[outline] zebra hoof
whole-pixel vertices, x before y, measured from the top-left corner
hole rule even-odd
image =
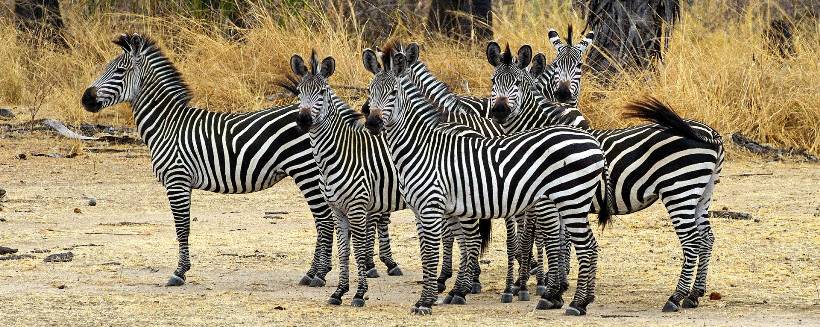
[[[511,293],[511,294],[516,295],[517,295],[520,289],[520,287],[518,286],[512,286],[510,287]]]
[[[388,270],[388,275],[391,276],[403,276],[403,272],[401,270],[398,265],[397,265],[392,268]]]
[[[306,275],[302,277],[299,282],[299,285],[305,286],[309,286],[311,283],[313,279],[311,276]]]
[[[529,272],[530,275],[537,275],[538,271],[539,273],[539,269],[536,265],[535,267],[531,268]]]
[[[332,296],[328,299],[327,303],[331,305],[338,306],[342,304],[342,300],[339,298],[337,298]]]
[[[353,298],[351,304],[354,307],[364,307],[365,305],[365,300],[361,298]]]
[[[172,275],[167,282],[165,286],[180,286],[184,284],[185,284],[185,280],[182,278],[178,276],[174,275]]]
[[[309,287],[321,287],[325,286],[326,282],[325,280],[320,277],[316,277],[311,280]]]
[[[453,299],[453,295],[449,294],[448,295],[444,297],[444,299],[440,302],[443,304],[451,304]]]
[[[586,315],[586,309],[571,306],[565,311],[565,315],[570,316],[581,316]]]
[[[437,289],[438,293],[441,293],[445,291],[446,289],[446,284],[442,282],[437,282]]]
[[[525,290],[521,290],[518,294],[519,301],[530,301],[530,297],[529,292]]]
[[[679,311],[679,307],[677,304],[670,300],[668,300],[662,309],[662,312],[677,312]]]
[[[374,267],[370,269],[366,272],[367,279],[368,278],[378,278],[379,276],[379,274],[376,268]]]
[[[501,296],[501,303],[511,303],[513,299],[513,294],[511,293],[502,293]]]
[[[536,294],[539,296],[543,295],[547,290],[546,286],[540,285],[538,286],[536,286]]]
[[[453,296],[451,301],[450,304],[457,305],[465,305],[466,303],[466,299],[463,297],[458,295],[454,295],[456,296]]]
[[[547,299],[541,298],[543,299],[540,299],[538,304],[536,305],[536,309],[539,310],[546,310],[553,309],[554,303],[551,301]]]
[[[688,298],[684,298],[682,302],[682,307],[687,309],[696,308],[698,307],[699,303],[698,299],[696,298],[692,298],[686,297]]]
[[[428,307],[421,306],[419,307],[415,307],[411,309],[411,312],[416,315],[431,315],[432,313],[432,309]]]
[[[482,287],[482,286],[480,282],[475,282],[472,284],[471,293],[473,294],[477,294],[481,293]]]

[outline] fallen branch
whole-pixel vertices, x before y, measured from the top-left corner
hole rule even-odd
[[[741,177],[760,176],[771,176],[774,174],[772,173],[742,173],[740,174],[726,175],[726,177]]]
[[[135,233],[119,233],[101,232],[86,232],[83,234],[90,235],[107,235],[126,236],[141,236],[145,234]]]
[[[729,211],[723,210],[716,210],[714,211],[709,211],[710,218],[722,218],[740,220],[750,220],[754,217],[747,213]]]
[[[739,133],[731,134],[733,143],[753,153],[774,158],[775,159],[780,160],[782,156],[790,156],[799,157],[808,162],[820,162],[820,158],[809,153],[806,149],[783,148],[776,148],[761,144]]]

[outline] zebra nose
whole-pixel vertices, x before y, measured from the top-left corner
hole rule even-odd
[[[493,105],[491,109],[491,114],[494,120],[499,123],[503,123],[507,118],[511,112],[511,108],[510,107],[508,98],[503,96],[497,98]]]
[[[556,100],[560,101],[561,102],[565,102],[570,100],[572,95],[570,89],[570,83],[566,81],[561,81],[563,82],[560,82],[555,94]]]
[[[81,103],[86,110],[90,112],[97,112],[101,109],[101,105],[97,99],[97,89],[94,87],[89,87],[84,92],[81,99]]]

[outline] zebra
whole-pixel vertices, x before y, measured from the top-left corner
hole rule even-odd
[[[148,147],[155,177],[164,185],[173,215],[179,249],[178,266],[165,285],[170,286],[184,285],[191,264],[189,258],[190,210],[191,189],[198,189],[221,193],[247,193],[269,188],[287,176],[291,176],[307,201],[314,218],[317,231],[316,247],[311,268],[299,283],[324,286],[324,278],[329,270],[334,225],[329,207],[320,189],[319,170],[313,158],[309,137],[296,126],[297,106],[293,105],[240,114],[229,114],[212,112],[190,106],[191,93],[180,73],[152,39],[138,34],[123,35],[113,41],[124,51],[109,63],[100,77],[84,91],[81,102],[86,111],[95,113],[107,107],[124,102],[130,103],[140,136]]]
[[[470,258],[477,256],[476,229],[479,219],[507,217],[553,204],[570,231],[581,265],[575,297],[566,314],[585,315],[587,305],[593,301],[597,255],[597,244],[588,224],[587,216],[592,198],[602,179],[605,165],[599,144],[587,133],[572,127],[550,127],[498,138],[462,137],[439,125],[441,112],[425,100],[406,75],[407,62],[403,54],[388,47],[384,57],[391,62],[389,70],[373,71],[370,64],[364,66],[375,75],[369,86],[370,109],[366,123],[367,129],[376,134],[384,132],[391,158],[398,172],[401,190],[408,205],[416,213],[423,268],[423,290],[412,311],[417,314],[430,314],[435,297],[435,271],[438,261],[438,242],[445,217],[450,230],[459,232]],[[376,62],[375,53],[369,49],[364,52],[365,62]],[[457,292],[457,298],[462,301],[467,291],[462,287]],[[598,219],[605,223],[610,217],[603,210]],[[473,261],[462,258],[462,268]],[[513,60],[505,56],[504,62]]]
[[[573,28],[571,24],[568,27],[568,35],[566,39],[566,43],[562,42],[558,32],[551,27],[548,32],[548,37],[550,42],[556,50],[556,55],[551,64],[544,69],[537,77],[537,87],[545,97],[553,101],[564,103],[572,107],[577,107],[577,103],[581,88],[581,80],[583,60],[583,53],[592,43],[595,35],[594,31],[590,31],[583,37],[581,41],[573,45],[572,40]]]
[[[676,289],[663,306],[662,312],[678,311],[681,304],[686,308],[698,307],[698,298],[705,294],[706,279],[714,238],[708,219],[708,212],[714,185],[718,181],[725,155],[721,135],[706,124],[691,120],[683,120],[667,105],[652,97],[627,104],[626,116],[644,119],[653,123],[627,128],[603,130],[589,129],[590,133],[600,142],[608,164],[609,186],[614,194],[612,208],[605,208],[599,193],[593,202],[593,211],[605,209],[617,215],[633,213],[644,209],[659,199],[665,205],[683,249],[683,265]],[[537,104],[532,98],[540,93],[533,78],[545,75],[546,57],[540,54],[535,56],[528,73],[516,65],[496,64],[493,76],[492,97],[496,99],[493,111],[508,134],[551,125],[556,112]],[[560,293],[552,293],[539,307],[545,309],[560,307]],[[488,59],[491,63],[497,60],[488,50]],[[697,274],[693,284],[692,275],[697,265]],[[576,80],[570,84],[578,84],[578,74],[572,74]],[[569,261],[565,260],[564,275],[568,268]],[[574,69],[578,65],[567,65],[563,67]],[[563,257],[568,257],[568,249],[564,249]]]
[[[372,240],[372,222],[368,221],[368,214],[389,216],[390,212],[405,209],[406,205],[400,193],[395,169],[390,161],[383,137],[371,135],[360,121],[362,114],[352,109],[335,94],[328,83],[328,79],[335,71],[335,60],[330,56],[319,62],[315,49],[309,58],[310,72],[301,56],[294,54],[290,61],[291,70],[299,80],[291,88],[300,100],[297,124],[310,135],[312,151],[321,173],[323,192],[336,218],[339,229],[338,233],[340,272],[339,285],[328,301],[331,305],[340,305],[342,296],[349,290],[348,269],[349,249],[348,240],[352,235],[359,278],[358,287],[351,304],[357,307],[364,306],[367,287],[365,267],[368,256],[365,252],[373,246],[366,241]],[[395,276],[403,275],[399,265],[391,258],[387,258],[388,275]]]

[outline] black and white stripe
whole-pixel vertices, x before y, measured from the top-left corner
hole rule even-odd
[[[221,193],[248,193],[268,188],[290,175],[305,197],[315,219],[317,231],[316,248],[311,268],[300,283],[324,284],[324,277],[329,270],[333,230],[331,213],[320,188],[319,171],[312,154],[309,137],[296,126],[297,106],[276,107],[261,111],[237,114],[218,113],[189,107],[190,93],[180,74],[152,40],[139,35],[121,35],[114,42],[125,52],[110,62],[101,76],[83,94],[82,103],[87,111],[95,112],[118,103],[127,102],[131,104],[139,134],[148,147],[155,176],[165,186],[173,215],[179,247],[179,260],[177,268],[167,285],[182,285],[185,281],[185,274],[190,268],[188,241],[190,230],[190,197],[192,188]]]
[[[403,53],[391,55],[391,69],[376,73],[370,87],[370,111],[366,126],[375,133],[384,132],[391,158],[398,171],[400,186],[408,205],[416,213],[423,264],[424,287],[420,299],[413,308],[416,313],[430,313],[435,297],[435,271],[438,261],[438,242],[441,236],[442,219],[463,241],[468,259],[462,258],[461,269],[465,270],[478,254],[477,227],[479,219],[510,217],[547,205],[555,206],[571,235],[581,265],[576,295],[568,314],[583,314],[594,298],[594,280],[597,257],[597,246],[588,224],[587,216],[592,198],[600,183],[605,164],[599,144],[587,133],[571,127],[550,127],[498,138],[462,137],[439,125],[441,113],[424,99],[406,75],[406,63]],[[468,291],[463,282],[457,281],[459,287],[457,294],[462,300]],[[371,52],[365,51],[365,56],[376,56]]]

